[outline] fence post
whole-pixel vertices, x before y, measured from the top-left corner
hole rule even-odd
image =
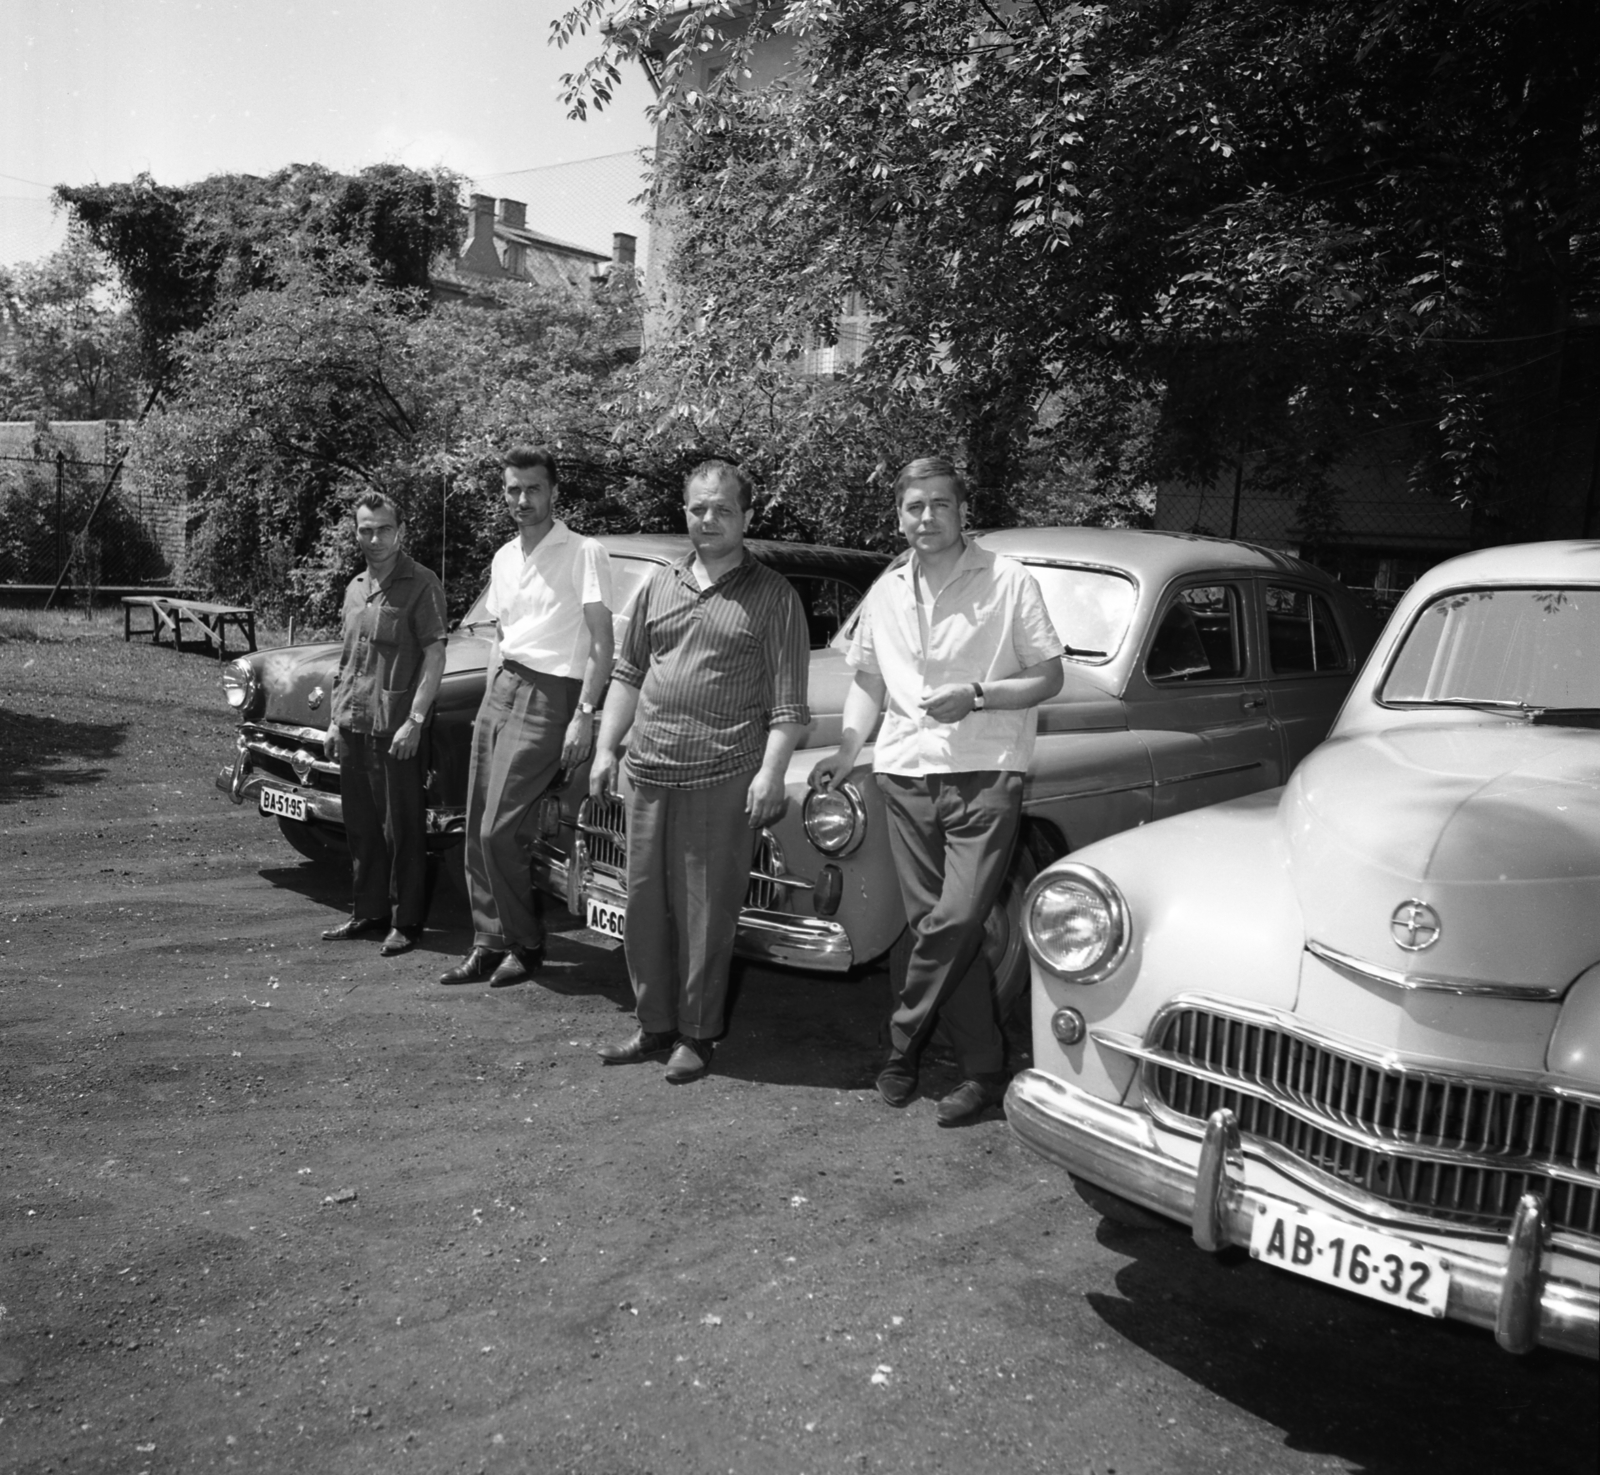
[[[64,567],[63,533],[64,511],[64,483],[65,453],[59,448],[55,455],[55,568],[57,579],[61,577]]]

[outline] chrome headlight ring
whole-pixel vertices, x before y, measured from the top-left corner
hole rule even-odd
[[[240,658],[229,663],[222,669],[221,682],[228,704],[243,717],[254,715],[255,706],[261,693],[260,677],[253,663],[246,659]]]
[[[853,853],[863,841],[868,826],[865,802],[858,788],[849,781],[824,790],[811,789],[802,806],[802,824],[808,839],[815,849],[831,857],[842,857]]]
[[[1067,983],[1094,984],[1106,979],[1125,959],[1131,942],[1132,923],[1126,900],[1111,879],[1092,866],[1066,860],[1048,868],[1030,883],[1023,902],[1023,935],[1031,956],[1044,968]]]

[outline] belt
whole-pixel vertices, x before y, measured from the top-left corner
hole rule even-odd
[[[567,679],[542,672],[509,658],[502,658],[502,669],[509,672],[525,682],[532,683],[539,683],[563,680]]]

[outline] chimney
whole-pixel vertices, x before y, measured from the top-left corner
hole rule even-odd
[[[630,233],[614,232],[613,237],[612,261],[617,267],[635,268],[637,238]]]
[[[508,198],[502,198],[499,202],[499,220],[503,225],[518,229],[526,229],[526,203]]]
[[[474,193],[470,199],[468,237],[460,257],[461,269],[481,276],[500,277],[506,275],[494,242],[495,201],[492,196]]]

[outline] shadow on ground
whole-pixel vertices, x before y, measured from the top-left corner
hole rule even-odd
[[[1242,1256],[1206,1257],[1180,1228],[1133,1229],[1106,1221],[1097,1230],[1100,1244],[1133,1258],[1115,1276],[1120,1297],[1091,1291],[1085,1299],[1111,1329],[1219,1398],[1282,1431],[1288,1449],[1328,1456],[1366,1475],[1432,1470],[1507,1470],[1519,1468],[1532,1447],[1544,1472],[1593,1469],[1593,1365],[1543,1352],[1521,1359],[1502,1353],[1488,1333],[1408,1315],[1264,1267]],[[1415,1411],[1409,1420],[1393,1417],[1396,1408]],[[1196,1279],[1197,1259],[1208,1272]]]
[[[97,783],[106,775],[103,765],[117,755],[129,724],[73,722],[0,708],[0,803],[12,803],[28,798],[53,796],[65,788]]]

